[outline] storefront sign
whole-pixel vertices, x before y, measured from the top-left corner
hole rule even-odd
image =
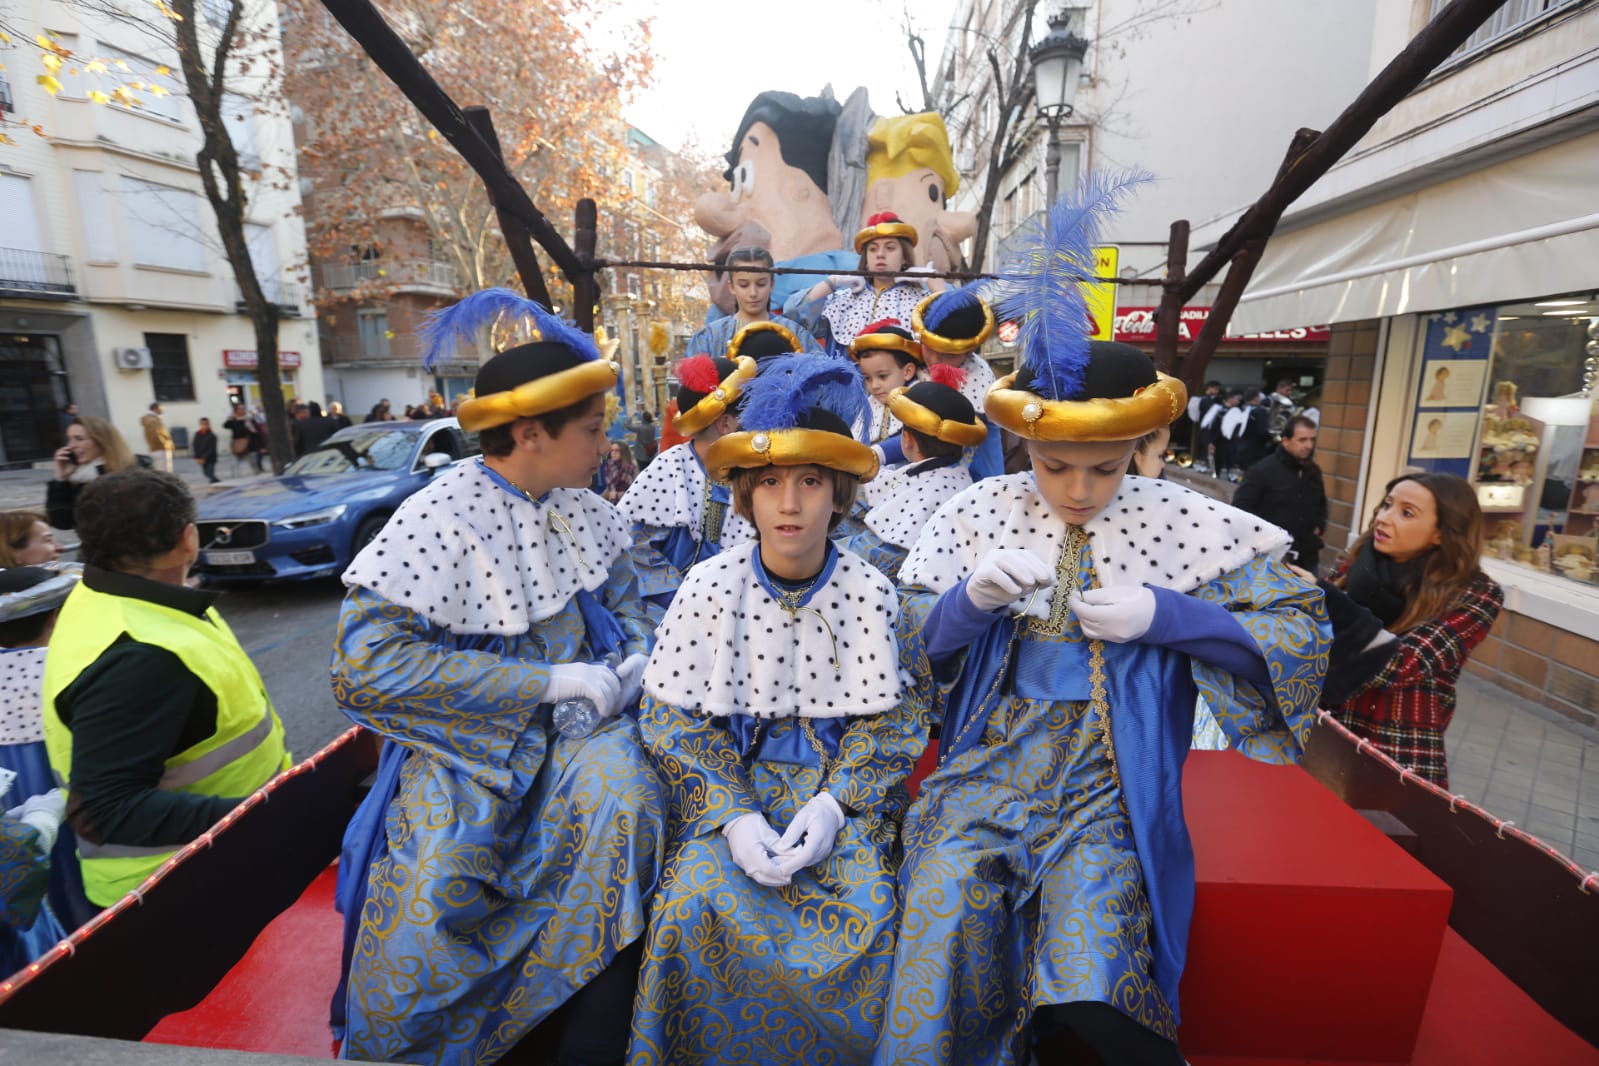
[[[223,364],[225,368],[240,369],[255,369],[258,364],[258,353],[253,350],[223,350]],[[279,351],[279,365],[281,369],[293,369],[301,366],[301,354],[296,351]]]
[[[1082,285],[1088,319],[1089,337],[1095,340],[1109,340],[1113,338],[1116,286],[1114,280]],[[1113,279],[1118,275],[1119,249],[1113,246],[1093,248],[1095,259],[1095,277]]]
[[[1287,344],[1326,345],[1330,339],[1330,326],[1310,326],[1248,334],[1225,334],[1222,343],[1233,344]],[[1155,307],[1124,307],[1119,308],[1115,320],[1114,340],[1135,343],[1153,343],[1156,336]],[[1182,308],[1178,330],[1179,341],[1190,342],[1196,337],[1209,316],[1211,308],[1207,306],[1191,306]]]

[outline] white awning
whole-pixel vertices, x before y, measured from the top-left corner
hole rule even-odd
[[[1599,287],[1599,134],[1590,134],[1373,205],[1273,236],[1231,322],[1233,332],[1254,332],[1312,324],[1328,324],[1511,301]]]

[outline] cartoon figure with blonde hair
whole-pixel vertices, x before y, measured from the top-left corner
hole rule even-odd
[[[943,272],[960,263],[959,243],[976,233],[977,221],[975,213],[950,211],[946,207],[947,198],[959,190],[959,181],[944,120],[935,112],[876,118],[867,138],[867,189],[861,217],[862,226],[875,214],[889,211],[913,227],[918,236],[915,246],[915,262]]]

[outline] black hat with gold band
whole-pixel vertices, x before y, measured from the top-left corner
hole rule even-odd
[[[956,367],[935,365],[929,368],[930,379],[894,389],[886,403],[890,411],[904,426],[938,440],[964,447],[976,447],[986,439],[987,428],[971,403],[959,390],[966,375]]]
[[[678,367],[679,389],[676,396],[678,409],[673,424],[677,432],[685,436],[692,437],[734,408],[740,398],[744,385],[755,377],[757,366],[755,359],[742,355],[737,361],[699,355],[685,359]]]
[[[781,323],[771,320],[764,320],[748,324],[736,332],[729,342],[725,357],[735,361],[741,356],[748,356],[757,360],[798,353],[803,350],[803,344],[793,332]]]
[[[591,336],[537,304],[508,290],[495,288],[478,292],[450,307],[430,314],[423,330],[424,367],[431,371],[439,361],[449,356],[457,345],[474,346],[482,329],[497,325],[517,324],[535,339],[503,350],[482,364],[475,379],[473,398],[462,403],[457,414],[463,429],[474,432],[565,408],[614,388],[619,378],[618,365],[602,358]]]
[[[706,455],[706,469],[715,479],[725,481],[737,469],[756,469],[767,466],[798,466],[812,464],[852,475],[862,481],[869,481],[878,471],[879,459],[876,450],[854,439],[851,427],[863,416],[865,389],[858,370],[850,362],[822,355],[797,355],[765,363],[747,387],[740,415],[741,430],[717,439]]]
[[[914,227],[891,212],[880,212],[869,217],[866,226],[857,233],[854,240],[854,246],[857,253],[864,252],[866,245],[875,239],[890,238],[905,240],[912,246],[916,245],[918,234]]]
[[[1043,441],[1076,442],[1132,441],[1171,423],[1184,411],[1187,397],[1183,383],[1156,370],[1149,356],[1131,345],[1110,341],[1090,341],[1083,283],[1095,281],[1096,248],[1101,222],[1114,212],[1118,199],[1148,176],[1136,173],[1103,179],[1088,177],[1080,190],[1052,206],[1045,217],[1031,224],[1012,240],[1010,252],[1001,270],[1013,283],[1000,305],[1000,317],[1019,322],[1020,370],[993,383],[985,398],[985,411],[994,422],[1025,438]]]
[[[993,311],[974,289],[967,287],[929,295],[920,301],[912,311],[911,329],[925,348],[947,355],[965,355],[976,350],[994,334],[995,320]]]
[[[896,319],[883,319],[868,324],[861,329],[850,343],[849,350],[851,357],[857,361],[866,353],[884,351],[896,353],[896,361],[905,366],[905,357],[920,367],[924,362],[921,349],[913,334]]]

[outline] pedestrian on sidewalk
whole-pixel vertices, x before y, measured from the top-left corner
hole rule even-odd
[[[1482,515],[1472,485],[1450,473],[1405,474],[1389,483],[1368,529],[1330,579],[1321,581],[1335,634],[1321,704],[1354,733],[1368,739],[1391,758],[1441,787],[1449,787],[1444,734],[1453,716],[1458,675],[1473,649],[1487,636],[1503,604],[1503,590],[1478,566],[1484,539]]]
[[[1328,514],[1328,506],[1322,473],[1312,457],[1318,433],[1316,423],[1297,414],[1288,421],[1283,438],[1271,454],[1247,469],[1232,502],[1234,506],[1260,517],[1285,530],[1294,538],[1291,561],[1313,573],[1319,571],[1319,557]]]
[[[150,450],[152,458],[158,454],[164,457],[164,470],[171,474],[174,469],[174,440],[164,424],[162,407],[157,401],[150,404],[147,414],[141,417],[141,421],[147,446]]]
[[[218,450],[217,438],[212,429],[208,418],[201,417],[199,421],[197,430],[193,438],[191,447],[193,456],[200,464],[204,475],[210,484],[217,484],[220,480],[215,474]]]
[[[253,463],[256,473],[262,473],[262,447],[260,443],[264,438],[264,432],[257,419],[250,415],[243,403],[233,405],[231,417],[222,424],[231,434],[230,449],[235,461],[233,471],[237,476],[240,461],[248,457]]]
[[[59,530],[74,530],[74,505],[83,487],[103,474],[115,473],[134,466],[136,461],[127,443],[117,430],[103,419],[81,414],[67,430],[65,445],[55,453],[56,477],[47,484],[46,511],[50,525]]]

